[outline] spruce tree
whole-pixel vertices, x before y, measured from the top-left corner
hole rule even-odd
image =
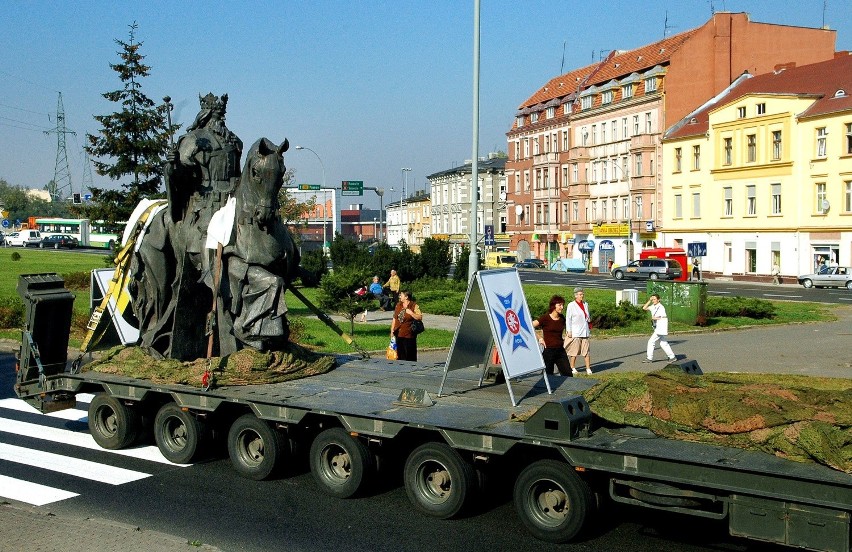
[[[90,187],[92,194],[92,203],[80,209],[87,218],[113,223],[126,220],[138,202],[144,198],[163,197],[160,192],[162,183],[162,164],[169,147],[169,138],[180,125],[167,125],[167,105],[156,105],[142,90],[142,79],[148,76],[151,68],[145,64],[140,49],[143,43],[136,41],[136,31],[139,25],[135,22],[130,26],[129,41],[114,40],[121,47],[117,54],[121,61],[109,65],[118,75],[123,85],[121,89],[101,94],[108,100],[120,105],[120,110],[107,115],[98,115],[94,117],[102,127],[96,135],[87,134],[88,145],[84,148],[91,157],[97,173],[120,183],[121,190]]]

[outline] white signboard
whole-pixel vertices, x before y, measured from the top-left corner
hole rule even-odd
[[[126,289],[120,296],[121,304],[117,303],[115,296],[111,297],[107,304],[107,312],[111,323],[122,345],[132,345],[138,341],[140,334],[139,330],[132,322],[127,320],[124,315],[129,313],[132,317],[132,310],[128,304],[129,294]],[[92,308],[100,302],[109,289],[110,282],[114,273],[113,269],[106,268],[92,270]]]

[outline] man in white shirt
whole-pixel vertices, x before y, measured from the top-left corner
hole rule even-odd
[[[649,363],[653,362],[653,356],[655,345],[659,341],[660,347],[667,356],[669,361],[675,361],[676,357],[666,339],[668,332],[668,320],[665,308],[660,302],[660,296],[654,292],[643,306],[643,310],[650,311],[654,331],[647,343],[646,359],[642,363]]]
[[[580,288],[574,288],[574,300],[565,306],[564,313],[566,320],[566,333],[565,346],[573,376],[579,373],[575,368],[576,357],[579,355],[584,357],[586,373],[591,376],[589,339],[590,335],[590,315],[588,303],[584,302],[584,290]]]

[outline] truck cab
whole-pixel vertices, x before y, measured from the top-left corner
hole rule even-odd
[[[493,268],[505,268],[512,267],[518,260],[517,256],[513,254],[505,252],[488,252],[485,259],[484,266],[486,269]]]

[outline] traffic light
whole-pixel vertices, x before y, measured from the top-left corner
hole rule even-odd
[[[75,204],[80,204],[82,203],[81,194],[79,193],[73,193],[72,196],[72,203]]]

